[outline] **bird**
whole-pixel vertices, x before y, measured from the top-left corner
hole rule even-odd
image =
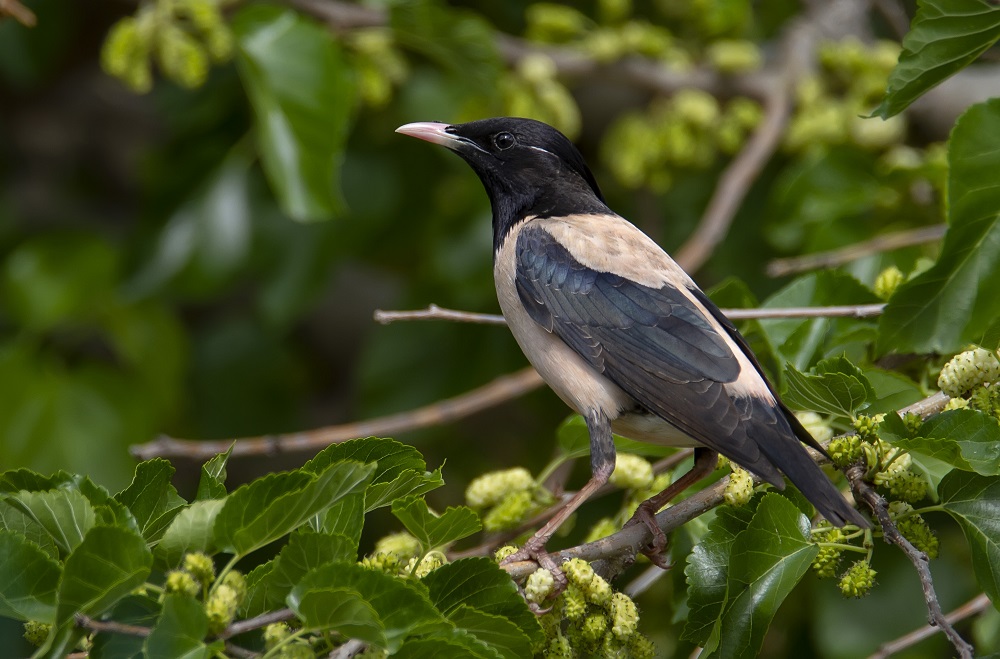
[[[787,477],[832,525],[867,528],[871,524],[844,497],[807,452],[807,445],[825,455],[825,451],[781,400],[744,337],[692,279],[654,240],[609,208],[597,182],[581,153],[565,135],[543,122],[526,118],[498,117],[451,125],[439,122],[407,123],[395,132],[446,147],[462,158],[480,178],[492,207],[494,277],[498,301],[509,328],[526,357],[550,388],[586,421],[591,446],[591,476],[587,483],[505,563],[531,559],[551,570],[555,563],[544,547],[555,531],[578,507],[607,482],[615,467],[614,433],[647,443],[694,448],[694,466],[665,490],[642,503],[629,523],[645,523],[654,539],[645,552],[652,558],[660,556],[667,542],[653,515],[681,492],[715,469],[719,453],[781,491]]]

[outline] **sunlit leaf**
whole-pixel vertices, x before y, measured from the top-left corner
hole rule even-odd
[[[0,563],[0,616],[26,621],[33,620],[51,623],[55,621],[56,591],[62,567],[39,547],[19,534],[7,531],[0,531],[0,555],[3,559]]]
[[[897,65],[890,75],[885,98],[873,114],[887,118],[899,113],[927,91],[974,61],[1000,38],[1000,11],[995,4],[985,0],[919,0],[910,31],[903,37],[903,49]]]
[[[975,472],[985,476],[1000,476],[1000,422],[993,416],[972,409],[961,409],[946,412],[932,417],[922,424],[917,437],[897,439],[893,444],[902,448],[943,461],[960,470]]]
[[[339,165],[354,104],[354,79],[338,43],[328,29],[292,10],[274,6],[254,4],[239,10],[232,24],[238,38],[238,68],[256,116],[255,131],[265,174],[287,214],[298,220],[329,219],[342,205],[339,190]]]
[[[1000,314],[1000,296],[995,294],[995,282],[1000,280],[1000,182],[992,175],[1000,166],[1000,98],[970,107],[960,118],[953,129],[949,145],[948,212],[949,226],[937,262],[929,269],[901,285],[890,299],[879,321],[878,351],[952,353],[982,336]],[[993,12],[1000,19],[1000,9]]]
[[[203,604],[190,597],[174,594],[167,594],[164,598],[162,613],[158,619],[156,625],[146,640],[143,648],[145,655],[151,659],[206,659],[215,653],[203,640],[208,632],[208,620]]]
[[[1000,531],[1000,478],[954,470],[943,478],[938,489],[940,504],[960,525],[970,546],[973,566],[978,584],[994,603],[1000,600]]]

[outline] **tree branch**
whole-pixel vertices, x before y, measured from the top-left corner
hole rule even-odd
[[[18,0],[0,0],[0,20],[4,15],[9,16],[24,26],[31,28],[36,26],[37,20],[35,13]]]
[[[874,490],[870,484],[864,481],[865,469],[864,464],[855,464],[846,470],[846,474],[856,500],[865,503],[872,511],[881,526],[884,539],[887,543],[897,545],[914,566],[920,582],[929,617],[929,623],[942,631],[948,638],[962,659],[972,659],[974,651],[973,647],[961,637],[944,615],[936,594],[929,566],[929,558],[925,553],[915,548],[900,532],[890,516],[886,500]]]
[[[939,627],[928,624],[895,640],[883,644],[867,659],[884,659],[909,648],[941,631]],[[955,609],[945,616],[945,620],[952,625],[982,612],[992,606],[989,598],[984,594],[980,594],[969,601]]]
[[[539,375],[530,367],[511,374],[501,376],[487,384],[463,394],[408,411],[360,422],[329,426],[308,431],[285,434],[222,440],[200,440],[178,439],[164,435],[150,442],[131,446],[130,453],[138,459],[147,460],[153,457],[180,458],[203,460],[226,451],[233,445],[233,456],[268,455],[317,451],[331,444],[371,435],[382,436],[448,423],[511,400],[540,387],[543,383]]]
[[[152,628],[127,624],[114,621],[101,621],[82,614],[76,614],[74,618],[76,625],[96,632],[103,632],[142,637],[148,637],[152,630]]]
[[[270,612],[251,618],[235,622],[216,637],[220,639],[228,639],[243,633],[264,627],[271,624],[293,620],[296,618],[295,613],[291,610],[286,608]]]
[[[869,240],[833,250],[786,258],[774,259],[766,265],[766,273],[773,278],[818,269],[836,267],[871,254],[879,253],[940,240],[946,232],[947,225],[940,224],[926,227],[884,234]]]
[[[846,305],[813,307],[762,308],[748,309],[722,309],[723,314],[732,320],[840,317],[865,318],[879,316],[886,305],[880,304]],[[416,310],[375,310],[374,319],[383,325],[401,321],[430,320],[442,320],[473,323],[502,325],[506,322],[502,315],[468,312],[443,308],[431,303],[426,309]]]

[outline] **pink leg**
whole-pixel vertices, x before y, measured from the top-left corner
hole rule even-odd
[[[706,477],[715,469],[719,457],[715,451],[699,446],[695,451],[695,462],[690,470],[671,484],[661,492],[641,503],[625,526],[641,523],[645,525],[652,535],[652,543],[642,552],[656,565],[664,569],[668,568],[663,552],[667,545],[666,536],[656,523],[655,514],[674,498],[690,486]]]

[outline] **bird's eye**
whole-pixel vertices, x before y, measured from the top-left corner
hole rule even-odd
[[[494,136],[493,141],[495,146],[500,150],[505,150],[511,148],[515,143],[515,138],[510,132],[501,132]]]

